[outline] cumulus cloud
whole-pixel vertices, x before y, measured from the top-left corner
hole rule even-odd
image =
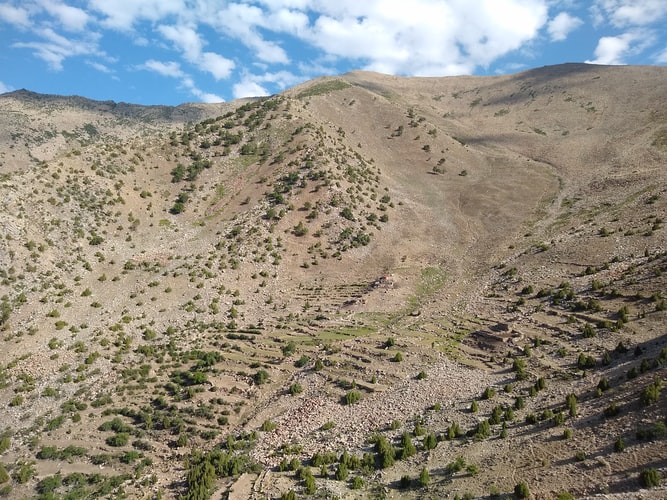
[[[270,95],[267,89],[263,87],[257,82],[250,79],[244,78],[237,83],[233,85],[233,94],[235,99],[246,97],[250,97],[265,96]]]
[[[25,9],[5,4],[0,4],[0,20],[18,26],[22,28],[28,27],[30,24],[29,12]]]
[[[163,76],[178,79],[180,82],[181,87],[185,88],[190,94],[198,98],[200,101],[209,103],[224,102],[223,98],[215,94],[205,92],[198,88],[192,77],[185,73],[178,62],[172,61],[164,62],[151,59],[138,66],[138,69],[154,72]]]
[[[156,22],[172,16],[185,16],[191,7],[183,0],[116,0],[112,1],[106,0],[89,0],[89,7],[103,16],[102,23],[109,28],[128,31],[132,29],[136,23],[142,20],[146,20]]]
[[[238,83],[233,86],[233,92],[234,98],[265,96],[270,94],[263,84],[270,83],[277,86],[282,89],[292,86],[302,81],[302,78],[288,71],[281,71],[277,72],[269,72],[259,75],[246,73]]]
[[[667,17],[667,3],[663,0],[597,0],[592,7],[593,13],[598,23],[608,20],[616,27],[640,26],[652,24],[660,21],[662,18]]]
[[[59,34],[50,28],[41,28],[34,31],[41,39],[40,41],[22,42],[13,43],[12,47],[32,49],[34,55],[40,59],[44,60],[53,71],[61,71],[63,68],[63,61],[67,58],[75,56],[88,55],[104,55],[98,48],[99,35],[92,33],[88,34],[83,38],[74,38],[70,39]]]
[[[479,66],[486,66],[498,57],[518,48],[524,43],[536,37],[540,28],[546,23],[548,10],[546,2],[541,0],[452,1],[416,0],[408,3],[397,0],[364,2],[342,0],[323,5],[318,2],[285,2],[294,6],[319,8],[313,22],[305,25],[306,18],[292,11],[288,14],[278,9],[273,18],[283,18],[285,22],[275,24],[294,36],[304,39],[331,56],[357,59],[367,69],[388,73],[430,76],[470,72]],[[270,7],[276,8],[279,2],[269,1]]]
[[[192,82],[192,85],[185,85],[193,96],[197,97],[201,102],[208,103],[217,103],[224,102],[223,98],[215,94],[202,91],[199,89]]]
[[[570,32],[581,26],[584,22],[579,18],[573,16],[566,12],[561,12],[548,23],[547,30],[552,41],[561,41],[566,39]]]
[[[438,76],[475,73],[481,70],[530,66],[546,43],[566,41],[573,31],[592,21],[599,24],[599,39],[591,63],[620,64],[651,47],[651,61],[665,61],[665,51],[655,46],[667,22],[667,0],[593,0],[586,5],[577,0],[383,0],[224,0],[4,0],[0,0],[0,23],[9,23],[21,33],[11,47],[29,49],[53,69],[60,70],[68,57],[89,56],[83,62],[102,72],[111,71],[99,45],[104,29],[133,43],[139,54],[153,49],[163,53],[146,55],[142,69],[180,80],[180,86],[202,101],[218,100],[218,95],[202,92],[194,82],[205,75],[219,81],[233,79],[228,85],[234,96],[264,95],[316,76],[335,73],[353,67],[397,75]]]
[[[196,65],[202,70],[212,74],[217,80],[225,78],[229,76],[235,65],[233,61],[213,52],[202,52],[204,43],[199,35],[193,26],[181,25],[175,26],[159,26],[158,31],[167,39],[173,43],[178,49],[182,51],[186,60]]]
[[[149,60],[139,66],[139,69],[143,69],[158,73],[163,76],[171,77],[176,78],[181,78],[185,76],[184,72],[181,69],[179,63],[172,61],[167,62],[163,62],[155,60]]]
[[[210,73],[217,80],[223,79],[229,77],[236,64],[231,60],[224,57],[216,53],[210,52],[203,52],[199,59],[198,64],[201,69]]]
[[[71,31],[81,31],[85,28],[89,20],[89,15],[83,10],[79,8],[69,6],[62,3],[51,0],[40,0],[39,3],[48,13],[57,18],[64,28]]]
[[[264,39],[258,31],[259,27],[274,31],[276,27],[269,24],[265,12],[257,6],[235,3],[229,3],[227,7],[218,11],[208,22],[216,29],[239,40],[254,51],[255,55],[259,60],[269,63],[276,63],[285,64],[289,63],[289,59],[284,49],[274,41]]]
[[[625,64],[624,59],[631,51],[633,42],[637,40],[637,36],[631,33],[625,33],[618,36],[601,37],[598,43],[594,53],[596,57],[594,60],[590,60],[585,62],[595,64],[614,65]]]

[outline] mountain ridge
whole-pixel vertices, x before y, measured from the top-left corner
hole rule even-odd
[[[524,481],[536,498],[606,494],[649,497],[640,474],[652,469],[664,475],[664,397],[642,396],[665,377],[666,176],[664,68],[563,65],[496,77],[405,78],[361,72],[316,79],[271,97],[189,108],[175,116],[172,108],[152,114],[140,106],[124,116],[96,101],[81,108],[52,99],[46,106],[30,92],[0,99],[0,139],[2,324],[1,393],[8,405],[0,410],[11,447],[0,454],[12,494],[31,495],[45,479],[57,483],[55,463],[69,444],[83,448],[60,474],[89,474],[97,463],[107,464],[104,487],[136,494],[146,486],[156,496],[234,494],[250,498],[313,494],[345,497],[508,496]],[[69,480],[51,491],[101,496],[99,487]],[[613,438],[622,437],[629,452],[614,452]],[[342,460],[356,483],[339,479]],[[403,456],[409,440],[416,445],[415,455]],[[418,481],[422,468],[431,474],[428,483]],[[653,437],[637,437],[654,426]]]

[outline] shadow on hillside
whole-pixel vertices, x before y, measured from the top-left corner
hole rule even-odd
[[[559,65],[542,67],[515,74],[508,80],[518,85],[519,91],[489,99],[484,101],[484,105],[515,105],[531,101],[543,95],[552,95],[557,88],[565,87],[565,84],[557,85],[558,80],[569,77],[581,78],[577,85],[579,89],[585,89],[587,83],[591,85],[597,84],[597,80],[601,80],[601,73],[609,70],[614,67],[579,63],[567,63]],[[480,90],[492,90],[497,84],[493,83],[489,85],[481,87]],[[503,83],[504,87],[508,83]]]

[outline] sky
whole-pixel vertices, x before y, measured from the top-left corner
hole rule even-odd
[[[357,69],[404,76],[500,75],[565,62],[600,64],[667,65],[667,0],[235,0],[0,0],[0,93],[24,88],[40,93],[83,96],[93,99],[151,105],[176,105],[187,102],[221,102],[243,97],[271,95],[315,77],[340,74]]]

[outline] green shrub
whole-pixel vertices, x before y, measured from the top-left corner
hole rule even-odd
[[[647,406],[656,403],[660,396],[660,392],[662,387],[662,383],[660,379],[656,379],[655,381],[646,387],[645,387],[640,396],[641,403]]]
[[[403,432],[401,439],[401,452],[400,459],[406,459],[416,454],[416,449],[408,432]]]
[[[256,385],[261,385],[265,383],[269,380],[269,373],[264,370],[260,370],[254,374],[253,377],[253,381],[254,381]]]
[[[597,388],[601,390],[601,391],[605,391],[609,389],[610,388],[610,384],[608,379],[606,377],[602,377],[604,378],[601,378],[597,386]]]
[[[346,405],[350,405],[358,402],[361,398],[361,394],[358,390],[352,389],[354,390],[351,390],[345,395],[344,400]]]
[[[495,396],[495,392],[496,393],[494,389],[490,387],[487,387],[484,391],[482,395],[482,399],[487,400],[491,399]]]
[[[517,380],[525,380],[528,376],[526,369],[525,361],[520,358],[514,358],[512,368],[516,375]]]
[[[566,405],[567,405],[570,417],[575,417],[577,413],[577,396],[571,393],[566,398]]]
[[[62,486],[62,476],[58,473],[52,476],[48,476],[41,480],[37,483],[36,488],[37,492],[43,495],[53,494],[54,490]]]
[[[650,440],[661,439],[667,437],[667,426],[663,421],[658,421],[649,427],[641,428],[636,431],[636,437],[641,440],[646,439]]]
[[[13,476],[15,480],[20,484],[24,484],[31,480],[35,473],[34,463],[22,463],[19,468],[14,471]]]
[[[597,333],[596,333],[595,329],[592,324],[588,323],[586,323],[586,324],[583,328],[582,333],[584,338],[590,338],[595,337]]]
[[[347,466],[345,463],[340,463],[337,468],[336,470],[335,477],[337,480],[342,481],[346,480],[349,474]]]
[[[447,473],[454,474],[461,471],[465,468],[466,464],[465,458],[462,456],[458,456],[454,461],[449,463],[446,467]]]
[[[437,441],[436,437],[434,433],[430,433],[424,438],[423,443],[424,450],[430,450],[434,449],[437,445]]]
[[[11,444],[11,440],[9,435],[3,435],[0,439],[0,454],[4,453],[6,451],[10,448]]]
[[[379,462],[381,468],[386,468],[390,467],[394,464],[395,460],[396,452],[395,448],[390,444],[384,436],[378,436],[375,441],[375,450],[378,456]]]
[[[116,434],[112,436],[107,437],[105,441],[109,446],[116,447],[120,447],[124,446],[128,443],[129,439],[129,434],[124,432]]]
[[[488,420],[484,420],[479,422],[475,430],[474,434],[474,438],[479,440],[487,438],[491,436],[491,429]]]
[[[365,487],[365,483],[364,479],[360,476],[355,476],[352,482],[352,489],[357,490],[362,489]]]
[[[19,395],[15,395],[9,403],[8,405],[11,407],[19,406],[23,404],[24,400],[23,396]]]
[[[514,492],[515,496],[519,499],[524,499],[529,498],[530,494],[528,486],[525,482],[521,482],[517,484],[516,484],[514,488]]]
[[[620,435],[615,442],[614,445],[614,451],[617,452],[622,452],[625,448],[625,444],[623,439]]]
[[[605,417],[610,418],[616,416],[620,413],[620,409],[616,403],[613,403],[606,408],[605,407],[604,413]]]
[[[310,359],[307,355],[302,355],[293,365],[297,368],[301,368],[307,365],[310,360]]]
[[[277,428],[277,424],[269,419],[268,419],[263,422],[263,423],[260,429],[264,432],[269,432],[274,430]]]
[[[335,423],[332,421],[327,421],[321,426],[321,430],[325,431],[328,430],[332,429],[335,427]]]
[[[641,471],[639,478],[640,483],[643,487],[650,488],[656,487],[660,486],[661,482],[661,475],[657,470],[653,468],[649,468]]]
[[[424,466],[420,472],[419,481],[420,486],[424,487],[428,485],[430,478],[428,470]]]
[[[289,388],[289,392],[291,395],[295,395],[300,393],[303,391],[303,387],[300,384],[296,383],[292,383]]]

